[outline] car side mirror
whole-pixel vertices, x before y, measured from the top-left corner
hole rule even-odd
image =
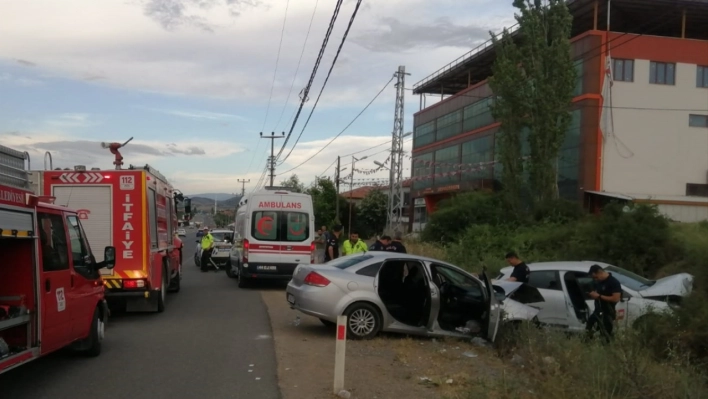
[[[116,251],[115,247],[111,246],[106,246],[104,250],[104,261],[97,263],[97,268],[99,269],[103,268],[112,269],[115,267],[116,257]]]

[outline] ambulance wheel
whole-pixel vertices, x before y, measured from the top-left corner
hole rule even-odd
[[[164,269],[163,272],[160,290],[158,294],[157,301],[157,312],[160,313],[164,312],[165,308],[166,297],[167,285],[166,281],[167,279],[167,273],[168,273],[166,269]]]
[[[228,260],[225,266],[225,271],[227,276],[232,279],[237,277],[237,276],[232,270],[232,265],[230,260]]]
[[[87,348],[83,353],[87,356],[92,357],[96,357],[100,355],[102,347],[102,343],[104,336],[105,328],[105,324],[101,318],[100,313],[97,307],[94,312],[89,339],[89,344]]]
[[[239,264],[239,270],[237,274],[238,286],[240,288],[248,288],[250,284],[250,283],[246,277],[243,277],[241,266]]]

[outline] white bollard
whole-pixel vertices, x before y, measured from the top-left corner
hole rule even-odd
[[[336,346],[335,351],[334,385],[334,394],[337,394],[344,389],[345,363],[346,343],[347,321],[347,316],[338,316],[337,321]]]

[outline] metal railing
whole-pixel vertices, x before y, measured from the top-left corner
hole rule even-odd
[[[432,81],[438,78],[442,75],[449,72],[460,65],[487,49],[493,46],[493,42],[491,38],[490,39],[481,44],[438,70],[434,72],[422,80],[413,85],[413,89],[414,91]],[[516,33],[519,27],[518,23],[507,29],[510,34]]]
[[[0,184],[23,189],[29,189],[29,180],[28,171],[30,168],[30,158],[28,152],[22,152],[0,145]]]

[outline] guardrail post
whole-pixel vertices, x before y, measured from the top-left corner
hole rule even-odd
[[[334,381],[334,393],[335,395],[344,389],[345,363],[346,343],[347,321],[347,316],[338,316],[337,321],[336,343],[335,356]]]

